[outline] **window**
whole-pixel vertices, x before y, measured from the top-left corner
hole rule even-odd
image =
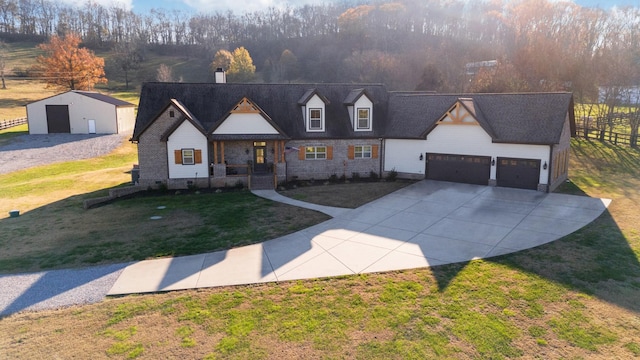
[[[194,149],[182,149],[182,164],[185,165],[194,165],[195,163],[195,154]]]
[[[307,146],[309,147],[305,147],[305,159],[308,160],[323,160],[327,158],[327,147],[325,146]]]
[[[309,110],[309,130],[321,130],[323,129],[322,122],[322,109],[318,108],[313,108]]]
[[[175,111],[171,110],[169,112],[169,117],[174,118],[175,116]]]
[[[357,122],[357,129],[369,129],[370,127],[370,112],[368,108],[358,108],[357,113],[358,117]]]
[[[354,157],[357,158],[371,158],[372,156],[372,146],[370,145],[356,145],[354,151]]]

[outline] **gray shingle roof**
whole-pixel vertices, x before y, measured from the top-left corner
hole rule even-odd
[[[387,109],[388,92],[384,86],[377,84],[363,85],[341,84],[249,84],[158,83],[144,83],[142,90],[133,139],[135,140],[145,128],[172,99],[177,100],[194,115],[207,130],[212,129],[244,96],[260,107],[290,138],[303,139],[376,138],[382,136]],[[354,132],[347,108],[343,102],[353,89],[366,89],[367,93],[372,95],[374,107],[373,132]],[[329,101],[325,108],[325,132],[306,133],[303,115],[298,101],[306,94],[311,87]]]
[[[429,94],[410,92],[391,92],[389,99],[389,114],[385,137],[390,138],[408,138],[417,139],[422,138],[432,130],[441,116],[459,100],[467,107],[474,106],[473,112],[480,124],[495,142],[535,144],[554,144],[559,142],[567,111],[573,117],[572,93],[529,93],[507,94]]]
[[[382,84],[261,84],[147,83],[143,85],[133,139],[137,140],[138,136],[173,99],[183,106],[208,131],[216,127],[239,101],[246,97],[260,107],[283,134],[276,138],[307,139],[389,138],[423,139],[436,126],[436,122],[458,101],[462,102],[477,119],[480,124],[495,142],[535,144],[555,144],[559,142],[567,111],[573,124],[573,98],[571,93],[468,94],[437,94],[422,92],[388,92]],[[306,132],[300,101],[317,93],[328,101],[325,108],[326,132]],[[346,107],[364,93],[374,102],[373,132],[355,132]]]

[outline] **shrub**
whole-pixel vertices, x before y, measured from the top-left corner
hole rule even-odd
[[[355,181],[359,181],[360,179],[360,174],[357,172],[353,172],[352,175],[352,180]]]
[[[161,181],[158,185],[158,190],[162,192],[166,192],[168,189],[168,187],[166,183],[162,182]]]
[[[334,183],[338,182],[338,178],[336,174],[332,174],[329,178],[330,179],[328,179],[330,183]]]
[[[388,172],[386,179],[389,181],[396,181],[398,173],[397,172],[394,167],[392,170]]]
[[[376,180],[378,179],[378,175],[375,171],[371,170],[369,174],[369,178],[372,180]]]

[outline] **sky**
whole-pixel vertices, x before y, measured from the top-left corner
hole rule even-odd
[[[247,1],[229,0],[93,0],[96,2],[107,6],[116,3],[121,4],[137,13],[144,13],[153,8],[176,9],[191,12],[200,12],[204,13],[223,12],[230,10],[237,14],[254,11],[263,10],[269,7],[284,7],[288,4],[294,7],[300,6],[306,4],[320,4],[332,1],[330,0],[252,0]],[[614,6],[640,6],[640,0],[572,0],[581,6],[592,7],[599,7],[604,9],[608,9]],[[71,3],[83,4],[86,0],[62,0]]]

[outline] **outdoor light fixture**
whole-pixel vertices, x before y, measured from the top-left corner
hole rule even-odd
[[[546,170],[547,170],[547,166],[548,167],[546,160],[545,163],[543,165],[543,169]]]
[[[491,166],[495,166],[495,160],[493,157],[491,161]]]
[[[419,159],[421,162],[424,158],[422,153],[420,153],[419,158]]]

